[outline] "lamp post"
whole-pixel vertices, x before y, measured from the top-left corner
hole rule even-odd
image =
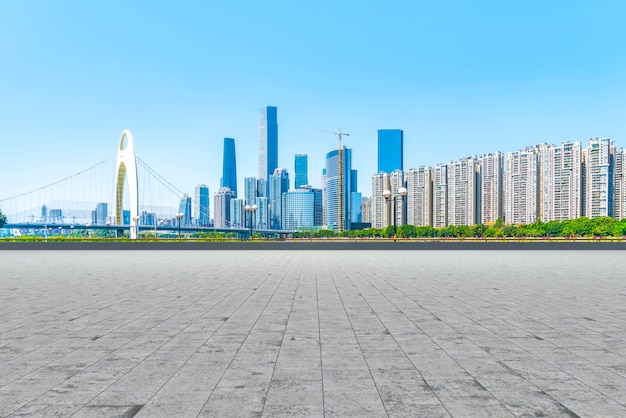
[[[392,212],[393,220],[393,236],[394,242],[396,239],[396,223],[397,215],[396,217],[397,207],[397,195],[401,196],[403,198],[407,195],[408,191],[405,187],[398,188],[397,194],[393,196],[393,214]],[[383,191],[383,195],[387,203],[389,205],[390,199],[392,194],[390,190],[387,189]],[[389,212],[389,206],[388,206],[388,214]],[[390,223],[388,218],[388,224]]]
[[[177,213],[175,216],[177,220],[178,224],[178,237],[180,240],[181,236],[181,220],[184,216],[184,214],[182,213]]]
[[[133,226],[135,232],[135,236],[137,240],[139,237],[139,223],[140,217],[139,217],[136,216],[132,218]]]
[[[245,207],[246,212],[250,213],[249,214],[250,224],[250,239],[252,239],[252,235],[253,223],[252,216],[253,212],[255,215],[257,208],[258,210],[257,205],[251,205],[253,206],[247,205]]]

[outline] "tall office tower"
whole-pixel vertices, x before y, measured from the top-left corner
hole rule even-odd
[[[358,173],[356,169],[352,169],[350,173],[350,186],[351,192],[350,215],[350,223],[362,223],[362,193],[357,192],[358,188]]]
[[[283,217],[283,229],[293,231],[299,229],[310,229],[313,227],[322,225],[322,194],[321,189],[317,189],[307,186],[294,190],[290,190],[284,194]]]
[[[614,168],[614,162],[612,152],[612,141],[608,138],[591,138],[588,142],[588,147],[582,152],[583,170],[583,215],[590,218],[613,216],[614,192],[614,176],[613,172]]]
[[[226,187],[221,187],[218,191],[214,193],[214,224],[215,228],[230,228],[230,201],[235,198],[234,194],[230,188]]]
[[[403,131],[398,129],[390,129],[388,130],[378,130],[378,172],[385,172],[390,173],[396,170],[403,170]]]
[[[44,223],[48,221],[48,210],[46,205],[44,203],[41,208],[41,221]]]
[[[521,224],[532,224],[538,220],[539,212],[539,178],[540,172],[539,167],[538,148],[528,147],[519,151],[506,153],[506,170],[504,174],[504,222],[514,225]]]
[[[269,217],[269,197],[261,196],[256,198],[257,211],[253,213],[253,222],[254,228],[262,230],[270,230]]]
[[[329,229],[340,230],[339,199],[340,194],[339,191],[338,150],[336,149],[327,153],[325,166],[326,174],[325,213],[325,218],[326,224]],[[343,213],[343,230],[350,230],[351,192],[352,183],[350,178],[351,174],[351,149],[343,146],[343,177],[342,181],[343,187],[343,203],[342,207]]]
[[[244,177],[244,205],[252,205],[256,204],[257,190],[257,179],[254,177]]]
[[[391,211],[391,217],[389,221],[389,225],[400,226],[406,224],[406,197],[401,196],[398,191],[406,185],[404,172],[401,170],[395,170],[389,175],[391,196],[388,203]]]
[[[614,149],[614,204],[613,215],[615,219],[620,220],[626,218],[626,160],[624,150],[623,148]]]
[[[322,169],[321,183],[322,195],[323,217],[323,225],[327,225],[326,216],[326,212],[327,190],[327,183],[326,168]]]
[[[185,193],[179,205],[179,213],[183,213],[183,217],[179,224],[187,226],[192,224],[192,199]]]
[[[370,200],[371,203],[370,208],[370,221],[373,228],[384,228],[389,225],[390,211],[388,211],[388,205],[382,193],[386,190],[390,190],[390,174],[386,172],[380,172],[372,176],[372,196]]]
[[[282,213],[282,205],[283,193],[286,193],[289,189],[289,177],[287,169],[281,168],[276,168],[270,179],[270,193],[269,197],[270,213],[270,228],[274,230],[279,230],[283,228]]]
[[[437,164],[433,169],[433,222],[432,226],[436,228],[448,227],[449,198],[448,200],[448,166],[445,164]]]
[[[478,160],[480,171],[479,201],[480,203],[480,222],[487,225],[491,225],[495,223],[498,218],[503,219],[503,169],[504,163],[502,154],[500,151],[480,156]]]
[[[238,198],[230,199],[230,228],[241,228],[245,226],[244,219],[245,212],[244,210],[243,199]]]
[[[478,174],[478,162],[475,156],[462,158],[457,161],[451,161],[448,165],[448,224],[457,226],[464,225],[472,225],[480,223],[480,215],[478,211],[479,205],[479,190],[477,178]]]
[[[257,179],[257,185],[256,192],[258,197],[268,197],[269,190],[268,181],[264,179]]]
[[[259,121],[260,121],[259,130],[259,153],[258,178],[263,179],[269,182],[270,177],[278,166],[278,135],[277,112],[277,108],[272,106],[266,106],[260,110]]]
[[[195,189],[194,211],[193,215],[196,220],[197,226],[209,226],[210,222],[210,203],[209,190],[207,186],[203,184],[198,184]]]
[[[96,207],[92,212],[92,224],[103,225],[106,223],[108,214],[108,204],[106,203],[98,203]]]
[[[371,224],[372,222],[371,209],[372,199],[367,197],[362,197],[362,222]]]
[[[221,179],[220,186],[230,188],[236,198],[237,194],[236,156],[235,151],[235,140],[232,138],[224,138],[223,170],[223,174]]]
[[[433,194],[433,171],[431,167],[421,165],[418,169],[412,168],[407,172],[407,188],[408,192],[407,197],[407,224],[418,226],[425,226],[433,224],[433,212],[432,208]]]
[[[294,188],[298,190],[301,186],[308,185],[308,158],[307,154],[295,154],[295,184]]]
[[[561,221],[580,217],[582,213],[582,193],[581,146],[580,142],[573,142],[565,141],[560,146],[550,145],[542,148],[540,152],[540,164],[543,177],[542,182],[543,188],[541,195],[543,202],[543,216],[541,220],[545,222],[553,220]]]
[[[140,225],[149,226],[156,226],[157,221],[156,217],[156,213],[149,213],[146,211],[142,211],[141,215],[140,216]]]

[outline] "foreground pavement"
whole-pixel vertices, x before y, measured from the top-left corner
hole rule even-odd
[[[150,417],[305,416],[403,416],[407,417],[472,416],[626,416],[626,282],[621,251],[31,251],[0,251],[0,416]]]

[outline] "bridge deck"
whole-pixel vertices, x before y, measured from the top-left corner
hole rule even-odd
[[[603,251],[217,251],[18,251],[0,253],[0,416],[148,416],[459,416],[626,416],[626,289],[621,252]]]

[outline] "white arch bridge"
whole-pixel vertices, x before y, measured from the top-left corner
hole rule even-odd
[[[265,228],[254,220],[247,218],[244,225],[234,224],[232,228],[214,228],[211,224],[199,225],[189,217],[180,218],[179,210],[182,200],[188,196],[165,179],[136,155],[134,138],[130,130],[123,130],[115,155],[65,178],[26,192],[0,200],[0,210],[8,218],[3,230],[15,235],[23,235],[92,234],[109,237],[126,236],[132,239],[152,233],[156,236],[169,233],[179,234],[212,233],[234,233],[241,237],[249,236],[253,233],[260,233],[266,236],[289,235],[294,231],[274,230]],[[201,212],[208,209],[196,205],[195,217],[200,218],[199,210],[205,219],[210,219],[210,214]]]

